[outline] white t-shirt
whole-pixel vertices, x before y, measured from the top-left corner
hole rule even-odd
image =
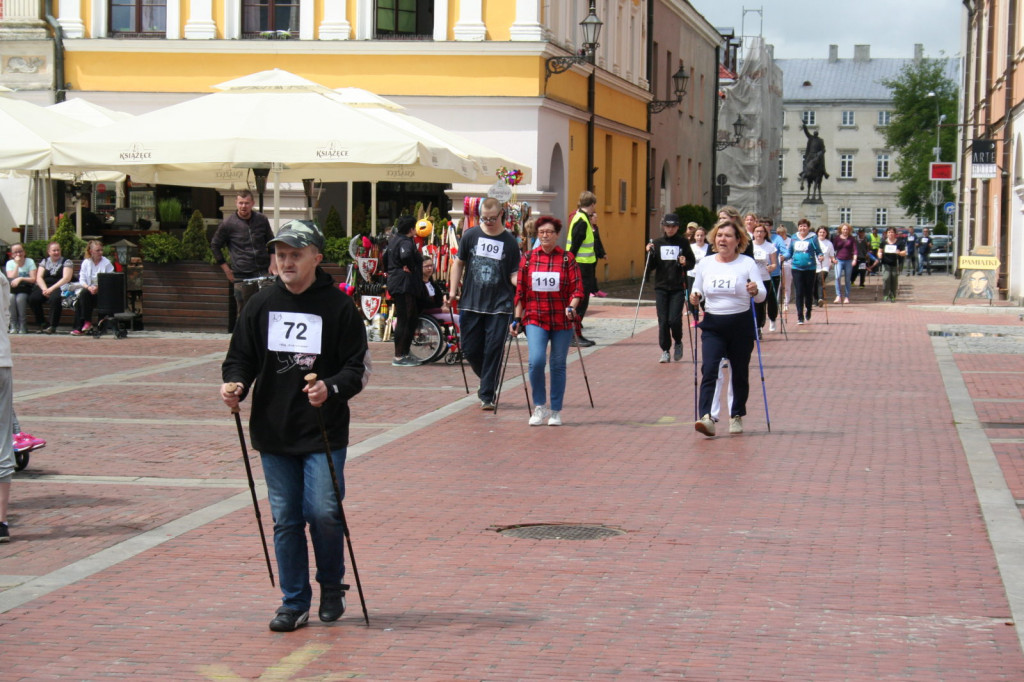
[[[717,257],[712,256],[702,259],[695,269],[695,277],[693,289],[704,297],[706,312],[723,315],[740,313],[750,309],[750,297],[745,289],[748,281],[756,282],[757,292],[754,298],[756,302],[762,302],[766,297],[766,291],[757,266],[753,259],[744,255],[740,255],[729,263],[720,262]]]
[[[769,268],[771,259],[771,255],[777,252],[776,246],[767,240],[762,244],[753,243],[752,247],[755,261],[761,274],[762,281],[767,281],[771,278]]]
[[[831,240],[827,239],[823,240],[819,238],[818,243],[824,257],[817,261],[816,273],[823,272],[828,272],[831,268],[832,259],[834,259],[836,253]]]

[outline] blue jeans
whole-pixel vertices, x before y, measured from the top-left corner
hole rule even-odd
[[[508,337],[508,329],[513,317],[508,313],[486,314],[462,310],[460,318],[460,335],[464,357],[480,380],[479,398],[486,402],[493,402],[500,377],[505,342]]]
[[[278,565],[279,581],[283,595],[282,606],[299,611],[309,611],[312,595],[309,579],[309,558],[305,530],[308,522],[317,569],[316,581],[322,585],[340,585],[344,574],[344,530],[339,505],[324,452],[295,456],[261,453],[261,457],[274,524],[274,547]],[[342,498],[345,494],[344,471],[347,447],[332,452]]]
[[[852,260],[838,260],[835,266],[835,288],[837,297],[845,296],[845,298],[849,298],[850,294],[850,289],[852,278]],[[840,279],[845,274],[845,294],[843,294]]]
[[[547,350],[549,341],[551,346],[550,363],[550,410],[561,412],[566,382],[566,361],[573,334],[572,329],[549,331],[532,324],[525,327],[529,350],[529,376],[534,404],[543,406],[548,401],[545,386],[545,367],[547,359]]]

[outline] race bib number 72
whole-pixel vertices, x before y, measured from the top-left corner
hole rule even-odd
[[[282,352],[321,355],[322,318],[317,315],[288,312],[273,312],[269,312],[268,350]]]

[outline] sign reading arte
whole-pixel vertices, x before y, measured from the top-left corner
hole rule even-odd
[[[971,176],[975,179],[989,179],[998,177],[998,168],[996,162],[996,144],[995,140],[977,139],[973,141],[971,148],[972,162]]]

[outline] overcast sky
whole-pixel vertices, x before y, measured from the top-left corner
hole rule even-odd
[[[938,57],[941,50],[948,56],[959,54],[963,4],[961,0],[858,0],[843,2],[815,0],[690,0],[691,4],[715,27],[734,27],[737,34],[763,35],[767,42],[775,46],[775,57],[781,59],[804,58],[828,58],[828,44],[839,44],[839,58],[852,58],[854,44],[870,44],[872,57],[912,57],[914,43],[923,43],[926,57]],[[743,7],[763,10],[763,29],[761,13],[747,11],[745,23]]]

